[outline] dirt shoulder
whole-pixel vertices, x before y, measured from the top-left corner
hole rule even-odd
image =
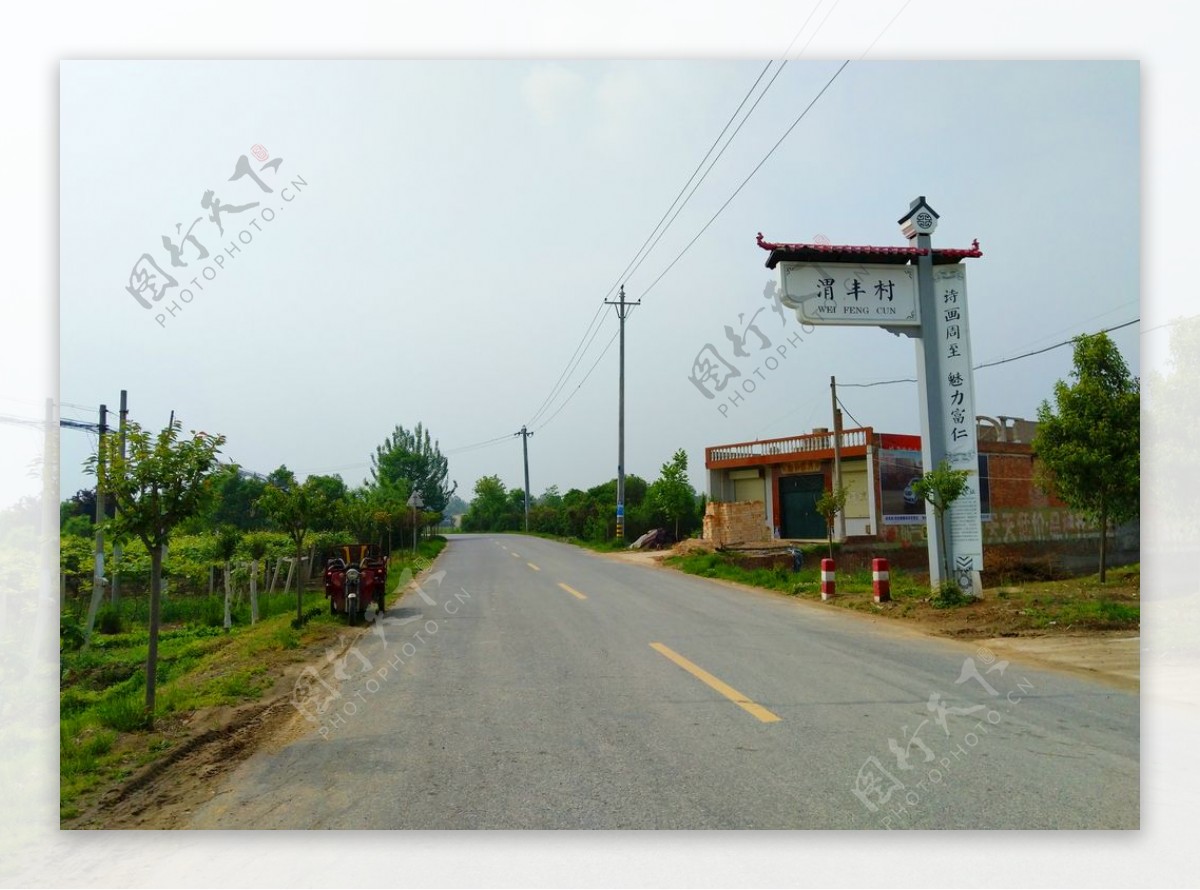
[[[1089,677],[1116,688],[1136,690],[1140,687],[1140,633],[1138,629],[1100,629],[1049,620],[1044,627],[1030,628],[1028,619],[1041,592],[1046,591],[1043,600],[1072,587],[1072,582],[1054,582],[1049,584],[985,589],[982,601],[953,609],[938,609],[925,602],[896,602],[874,605],[871,595],[859,592],[840,595],[832,604],[803,597],[791,597],[799,607],[820,608],[840,607],[856,618],[893,631],[961,642],[972,649],[984,646],[1002,656],[1035,667]],[[663,563],[674,551],[620,551],[596,554],[601,558],[667,571],[683,571]],[[779,591],[711,576],[708,580],[734,588],[786,596]],[[1116,597],[1137,602],[1138,589],[1118,589]]]
[[[276,751],[312,731],[312,725],[292,703],[292,697],[302,673],[316,670],[321,679],[335,684],[336,662],[371,626],[324,625],[322,632],[300,649],[262,652],[270,673],[276,678],[271,688],[257,700],[234,707],[219,707],[197,711],[182,720],[161,720],[156,732],[165,753],[127,777],[94,794],[76,817],[62,820],[61,829],[168,829],[184,827],[193,809],[217,794],[221,778],[258,750]],[[437,566],[437,558],[406,587],[395,591],[389,599],[388,610],[396,608],[405,594]]]
[[[292,694],[301,672],[317,668],[324,679],[332,679],[333,663],[369,628],[328,626],[327,632],[294,651],[264,653],[276,682],[259,700],[234,707],[210,708],[159,727],[158,733],[166,750],[156,760],[93,796],[77,817],[62,822],[62,829],[167,829],[185,826],[193,809],[217,794],[221,777],[258,750],[277,750],[311,731],[311,725],[292,704]],[[982,611],[940,610],[927,621],[912,615],[901,617],[846,607],[851,620],[862,620],[893,633],[950,640],[971,651],[983,644],[1002,657],[1031,666],[1088,677],[1120,689],[1138,690],[1140,674],[1139,634],[1135,631],[1097,631],[1084,634],[1069,631],[990,634]],[[597,552],[595,556],[664,571],[679,571],[661,562],[671,552]],[[783,593],[712,577],[716,583],[759,593]],[[830,608],[830,604],[792,596],[799,608]],[[394,592],[388,608],[395,608],[408,588]],[[436,567],[437,560],[414,580],[418,581]]]

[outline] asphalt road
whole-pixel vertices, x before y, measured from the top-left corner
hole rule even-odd
[[[1136,828],[1139,824],[1139,703],[1137,694],[1000,660],[984,650],[925,638],[833,609],[612,559],[541,539],[500,535],[454,537],[435,567],[440,571],[356,641],[339,667],[343,679],[301,689],[295,699],[314,719],[307,734],[278,750],[259,752],[226,776],[189,823],[194,828],[766,829],[771,828]]]

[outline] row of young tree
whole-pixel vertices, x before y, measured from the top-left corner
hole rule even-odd
[[[339,476],[310,475],[302,481],[283,465],[263,480],[244,473],[235,465],[223,464],[218,457],[226,437],[198,431],[183,437],[181,423],[174,421],[155,436],[132,422],[127,425],[124,447],[117,436],[102,437],[98,451],[86,463],[106,501],[100,523],[111,542],[139,540],[150,557],[149,635],[146,680],[146,709],[153,715],[155,700],[155,673],[165,551],[174,533],[202,530],[213,533],[213,556],[228,565],[241,546],[250,546],[252,559],[259,559],[261,536],[242,540],[246,532],[267,527],[287,534],[294,548],[294,565],[302,566],[310,534],[340,527],[361,542],[372,541],[391,551],[394,533],[438,522],[457,486],[447,482],[447,461],[421,424],[410,432],[399,425],[371,457],[371,481],[351,491]],[[80,532],[83,520],[78,510],[88,500],[79,495],[62,505],[60,513],[64,533]],[[297,583],[297,620],[303,620],[303,583]],[[422,510],[408,506],[412,493],[421,494]],[[102,588],[95,589],[89,615],[94,616]],[[229,626],[229,601],[227,585],[225,624]]]
[[[701,527],[705,498],[698,495],[687,478],[687,453],[680,448],[661,468],[659,477],[651,484],[638,475],[627,475],[625,481],[625,538],[632,541],[651,529],[666,528],[678,539],[689,536]],[[598,542],[614,539],[616,530],[617,479],[586,489],[571,489],[562,494],[553,484],[541,495],[531,499],[528,517],[528,531]],[[464,531],[517,531],[526,529],[524,490],[518,486],[508,490],[497,475],[480,478],[474,486],[474,495],[462,520]]]
[[[371,456],[370,480],[351,489],[339,475],[311,474],[302,483],[285,464],[264,477],[248,473],[236,465],[219,463],[206,483],[207,495],[195,512],[181,519],[176,527],[180,534],[200,534],[228,527],[244,533],[273,530],[287,531],[286,523],[269,509],[274,495],[264,498],[272,490],[288,492],[299,488],[312,503],[311,531],[318,532],[342,530],[351,532],[357,541],[375,543],[387,548],[412,530],[414,521],[421,527],[440,521],[442,514],[465,508],[455,494],[457,485],[448,481],[448,462],[420,423],[411,431],[399,425]],[[83,489],[60,505],[62,535],[92,536],[96,512],[95,489]],[[414,490],[420,493],[423,508],[415,514],[407,504]],[[116,500],[108,497],[105,510],[109,519],[115,515]]]

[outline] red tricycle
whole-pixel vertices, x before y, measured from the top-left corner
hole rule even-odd
[[[364,616],[370,604],[374,603],[378,615],[385,610],[388,557],[378,555],[378,548],[370,544],[358,544],[339,547],[340,554],[327,560],[324,576],[325,594],[329,600],[331,614],[345,614],[351,624]]]

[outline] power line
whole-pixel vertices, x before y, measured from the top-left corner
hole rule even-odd
[[[794,129],[804,118],[851,61],[845,59],[817,94],[748,175],[697,233],[650,285],[640,294],[639,299],[643,299],[689,250],[756,174]]]
[[[918,381],[914,378],[900,378],[896,379],[866,383],[839,383],[840,387],[868,388],[870,387],[887,385],[899,383],[915,383]]]
[[[617,287],[630,275],[634,274],[657,245],[663,236],[673,223],[692,196],[702,183],[718,160],[722,156],[773,84],[788,62],[785,58],[746,114],[704,172],[672,215],[672,209],[679,203],[680,198],[696,178],[697,174],[720,143],[726,133],[769,69],[773,60],[768,60],[732,114],[703,157],[694,169],[691,174],[655,226],[615,282],[611,285],[603,300],[607,301]],[[587,353],[599,332],[599,328],[596,324],[597,319],[600,318],[605,303],[602,301],[567,363],[566,367],[557,380],[550,393],[543,401],[531,419],[527,422],[527,426],[531,425],[546,411],[553,400],[562,390]],[[812,18],[820,8],[823,0],[818,0],[817,4],[812,9],[788,45],[784,52],[785,57],[797,40],[807,27]],[[835,0],[829,8],[821,22],[801,50],[801,55],[823,27],[834,10],[839,4],[841,0]],[[551,416],[556,416],[579,389],[595,367],[594,363],[589,371],[572,392],[559,406]],[[899,11],[883,30],[886,31],[899,15]],[[601,357],[606,353],[611,344],[611,339],[602,352]],[[768,153],[767,158],[778,147],[778,143]],[[739,187],[738,191],[749,180],[749,176]],[[662,221],[667,220],[668,215],[671,215],[665,226]],[[876,40],[883,34],[882,30]],[[705,229],[712,223],[711,219]],[[765,157],[759,166],[767,159]],[[751,175],[757,172],[757,167]],[[786,138],[786,132],[782,138]]]
[[[821,22],[798,53],[798,57],[804,53],[828,20],[842,0],[834,0]],[[789,51],[791,47],[802,32],[808,21],[820,6],[820,1],[806,20],[805,23],[797,33],[788,48]],[[786,49],[784,55],[786,57],[787,51]]]
[[[505,435],[448,450],[444,452],[444,456],[448,456],[482,448],[504,441],[508,441],[512,438],[510,433]]]
[[[1086,335],[1077,335],[1069,339],[1040,349],[1003,359],[973,366],[973,370],[977,370],[997,366],[1044,353],[1074,343],[1077,337]],[[900,378],[866,383],[839,383],[839,387],[846,387],[865,388],[902,383],[916,383],[916,378]],[[1098,334],[1112,332],[1136,324],[1140,321],[1140,317],[1096,332]]]
[[[612,295],[612,291],[623,281],[634,274],[640,266],[649,255],[683,208],[687,203],[732,141],[745,123],[782,69],[781,65],[746,115],[701,177],[667,223],[663,227],[663,223],[692,183],[744,106],[771,65],[774,60],[768,60],[749,89],[704,156],[698,164],[641,246],[638,251],[606,295],[606,299]],[[649,243],[654,239],[653,245]],[[649,250],[645,248],[650,244]],[[654,238],[657,231],[658,237]]]
[[[1150,328],[1142,329],[1140,333],[1144,334],[1166,328],[1175,326],[1180,323],[1193,320],[1199,316],[1186,316],[1176,318],[1171,321],[1160,324]]]
[[[836,397],[837,403],[846,413],[855,424],[858,427],[862,428],[863,426],[854,416],[841,400],[841,397]]]
[[[675,211],[670,220],[658,235],[648,251],[631,271],[630,275],[634,274],[657,245],[663,236],[690,200],[750,117],[787,64],[786,58],[781,63],[753,104],[724,145],[705,170],[703,174],[693,187],[684,200]]]
[[[846,59],[808,105],[777,141],[751,172],[694,237],[642,294],[640,300],[666,275],[732,201],[764,164],[805,116],[850,62]],[[583,384],[599,362],[599,357],[588,373],[556,410],[540,427],[546,426],[571,399]],[[617,335],[613,336],[601,354],[600,359],[611,346]]]
[[[781,66],[731,136],[681,204],[679,202],[737,117],[772,64],[772,60],[768,60],[722,129],[642,244],[606,293],[562,372],[534,415],[527,421],[527,426],[535,423],[562,390],[587,353],[600,330],[596,323],[600,318],[605,304],[619,285],[637,270],[658,243],[708,174],[712,167],[728,147],[781,70]],[[811,11],[800,31],[812,16]]]
[[[606,304],[602,301],[575,349],[564,370],[559,377],[551,391],[535,413],[527,422],[527,426],[535,423],[561,391],[590,348],[603,325],[602,313]],[[586,346],[582,345],[586,339]],[[600,324],[595,323],[600,319]]]
[[[659,242],[752,114],[787,64],[784,58],[753,104],[679,206],[675,206],[726,133],[769,69],[773,59],[767,62],[706,153],[623,272],[609,289],[605,297],[606,301],[626,277],[635,273]],[[639,297],[639,302],[674,266],[757,173],[848,65],[850,60],[845,60],[808,105],[716,212],[675,258]],[[600,328],[596,324],[606,303],[602,302],[586,328],[564,370],[527,425],[531,426],[548,409],[580,364],[598,335]],[[619,331],[608,342],[588,371],[576,386],[540,426],[544,428],[558,415],[579,391],[619,335]],[[803,55],[841,1],[834,0],[798,55]],[[907,0],[862,53],[863,58],[906,9],[911,0]],[[823,0],[818,0],[785,50],[785,57],[821,6]]]
[[[1128,307],[1137,305],[1138,300],[1129,301],[1087,318],[1075,319],[1072,324],[1048,333],[1034,340],[1020,346],[1024,347],[1033,347],[1054,339],[1060,335],[1108,315],[1125,311]]]
[[[809,22],[821,6],[824,0],[818,0],[782,54],[783,59],[768,82],[725,143],[680,205],[646,252],[633,268],[628,273],[629,277],[635,274],[640,266],[653,250],[714,167],[737,136],[788,63],[787,55],[796,41],[807,27]],[[709,156],[740,111],[774,60],[769,60],[717,138],[680,192],[680,196]],[[802,55],[823,27],[841,0],[835,0],[798,55]],[[628,280],[623,273],[622,279]],[[667,213],[672,212],[669,206]],[[675,201],[679,200],[678,194]]]
[[[1077,338],[1072,338],[1044,348],[1008,358],[974,366],[974,370],[997,366],[1044,353],[1072,343]],[[1140,317],[1127,322],[1104,329],[1096,333],[1106,333],[1117,330],[1136,324],[1140,321]]]
[[[781,55],[782,58],[786,58],[791,49],[814,15],[821,6],[824,0],[818,0]],[[819,26],[817,30],[809,40],[801,51],[800,56],[820,29]],[[835,0],[834,6],[835,8],[841,0]],[[825,23],[823,19],[822,26]],[[826,19],[829,17],[827,13]]]
[[[580,382],[571,393],[558,407],[538,428],[540,430],[545,428],[563,409],[584,384],[617,339],[619,335],[619,329],[612,336],[601,353]]]
[[[642,293],[638,298],[643,299],[683,256],[731,202],[776,150],[843,71],[851,60],[845,60],[817,95],[790,126],[734,192],[676,257]],[[890,28],[909,5],[912,0],[907,0],[890,20],[889,20],[859,57],[864,59],[867,54]],[[800,55],[804,52],[828,19],[841,0],[835,0],[818,27],[802,49]],[[792,40],[793,44],[818,8],[818,3]]]
[[[886,32],[895,22],[910,4],[913,0],[906,0],[897,12],[868,46],[860,57],[860,59],[865,57]]]

